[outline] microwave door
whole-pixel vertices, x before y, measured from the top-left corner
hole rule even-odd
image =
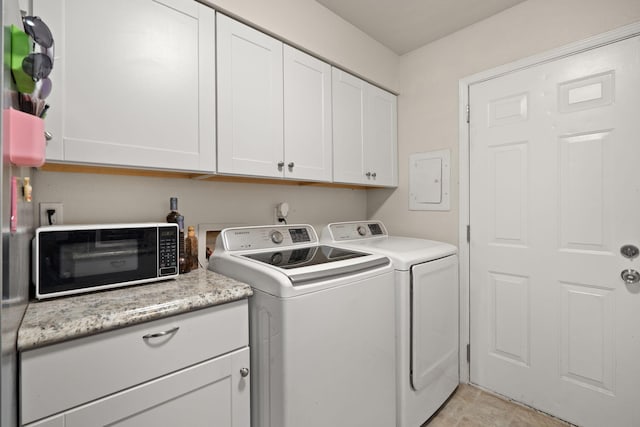
[[[74,243],[66,245],[61,248],[60,255],[61,276],[64,278],[79,278],[106,274],[121,273],[138,270],[139,251],[137,241],[133,240],[123,240],[119,241],[111,241],[109,245],[91,245],[94,247],[88,248],[86,243]]]

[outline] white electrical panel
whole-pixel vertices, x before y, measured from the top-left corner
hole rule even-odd
[[[450,150],[443,150],[421,153],[411,154],[409,157],[409,210],[437,210],[442,211],[450,209]]]

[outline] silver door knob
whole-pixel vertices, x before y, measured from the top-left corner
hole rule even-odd
[[[628,244],[629,245],[625,245],[620,248],[620,252],[622,256],[629,259],[633,259],[639,255],[639,250],[636,246]]]
[[[293,169],[294,165],[295,166],[294,162],[290,162],[289,164],[288,162],[288,168]]]
[[[284,161],[280,161],[277,163],[278,169],[282,169],[282,168],[284,165],[285,164]]]
[[[247,377],[249,374],[249,369],[247,368],[241,368],[240,371],[240,375],[243,377]]]
[[[377,175],[376,172],[374,172],[370,175],[374,178],[376,178]]]
[[[621,276],[622,280],[628,285],[633,284],[640,282],[640,273],[637,271],[633,269],[627,269],[622,271]]]
[[[368,172],[365,174],[367,178],[370,178],[372,174],[370,173],[372,172]]]

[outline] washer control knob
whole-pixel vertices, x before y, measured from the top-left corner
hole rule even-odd
[[[271,241],[276,244],[279,244],[283,242],[283,235],[280,231],[276,230],[273,230],[270,234]]]
[[[365,226],[360,225],[360,226],[357,227],[357,231],[360,236],[365,236],[367,231]]]

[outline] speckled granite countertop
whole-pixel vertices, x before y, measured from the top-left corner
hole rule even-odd
[[[154,283],[35,302],[29,304],[18,332],[17,349],[23,351],[59,342],[161,318],[194,310],[247,298],[253,294],[250,286],[206,269],[199,270],[181,275],[177,279]]]

